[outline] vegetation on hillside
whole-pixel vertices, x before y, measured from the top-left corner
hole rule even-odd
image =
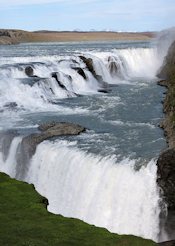
[[[109,232],[105,229],[89,225],[77,219],[65,218],[62,216],[49,213],[46,208],[47,204],[47,200],[41,196],[35,191],[33,186],[23,182],[12,179],[5,174],[0,173],[0,245],[7,246],[58,246],[107,246],[155,246],[156,243],[133,236],[120,236]]]

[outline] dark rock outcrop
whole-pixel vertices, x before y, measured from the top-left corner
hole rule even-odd
[[[63,89],[67,91],[67,89],[66,88],[58,78],[57,74],[58,76],[58,73],[57,72],[53,72],[51,75],[57,82],[59,86]]]
[[[19,43],[18,39],[15,34],[13,30],[0,29],[0,44],[9,44],[7,45],[12,44],[17,44]]]
[[[36,78],[40,78],[36,75],[34,75],[34,68],[33,70],[32,66],[28,66],[26,67],[25,68],[25,74],[29,77]]]
[[[48,122],[50,123],[41,124],[38,129],[42,132],[38,133],[35,133],[28,136],[24,137],[21,143],[18,147],[18,151],[16,152],[20,153],[16,156],[17,162],[17,178],[20,179],[24,179],[26,173],[28,168],[28,162],[35,152],[36,150],[37,145],[41,143],[42,141],[50,139],[54,137],[64,136],[77,135],[85,131],[85,128],[79,125],[71,123],[59,122],[60,123],[54,122]]]
[[[173,240],[174,241],[169,241],[160,243],[157,245],[162,246],[175,246],[175,241]]]
[[[119,70],[118,66],[113,57],[108,57],[108,67],[109,71],[112,76],[116,76],[118,72],[118,68]]]
[[[168,235],[169,239],[175,239],[175,41],[169,49],[167,56],[165,59],[163,66],[160,71],[158,75],[161,79],[158,84],[167,88],[166,96],[163,105],[163,110],[165,114],[165,119],[161,122],[160,127],[164,129],[165,134],[169,148],[162,153],[160,155],[157,162],[157,172],[158,176],[157,181],[162,190],[162,195],[167,205],[168,213],[166,219],[164,223],[164,228]],[[168,243],[162,244],[163,245],[173,245]]]
[[[31,38],[33,34],[32,32],[22,31],[24,30],[8,29],[0,29],[0,45],[3,44],[7,45],[14,44],[19,44],[21,42],[30,42]]]
[[[169,80],[170,78],[175,76],[175,40],[170,47],[168,51],[168,53],[166,57],[163,65],[160,70],[158,74],[158,77],[162,78],[166,80]]]
[[[10,103],[6,103],[4,106],[5,108],[14,109],[18,106],[16,102],[8,102]]]
[[[25,69],[25,74],[30,77],[32,77],[34,75],[34,71],[32,67],[31,66],[27,66]]]
[[[79,56],[81,60],[85,63],[86,67],[91,73],[94,77],[99,83],[102,88],[101,88],[97,91],[107,93],[109,92],[108,84],[104,81],[103,80],[102,76],[97,74],[95,70],[93,65],[93,61],[92,58],[87,58],[83,56]]]
[[[76,72],[86,80],[87,78],[85,73],[83,69],[79,67],[72,67],[72,69],[74,69],[76,71],[78,71]]]
[[[98,78],[94,68],[93,63],[93,62],[92,58],[87,58],[83,56],[79,56],[80,58],[85,64],[87,68],[98,81],[99,77]]]
[[[22,145],[28,145],[29,151],[28,150],[29,156],[32,156],[35,152],[36,148],[38,144],[45,140],[47,140],[53,137],[55,137],[67,135],[77,135],[85,131],[85,128],[79,125],[71,123],[59,122],[60,123],[55,122],[51,122],[49,123],[41,124],[38,128],[41,132],[42,133],[38,133],[32,134],[22,139]]]
[[[162,153],[161,154],[158,159],[157,163],[158,171],[158,177],[157,181],[159,185],[162,189],[163,190],[165,195],[165,199],[168,205],[168,209],[171,210],[175,210],[175,149],[168,149]]]

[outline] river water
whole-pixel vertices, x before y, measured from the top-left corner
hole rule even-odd
[[[81,219],[91,224],[106,228],[112,232],[123,234],[131,234],[159,241],[166,238],[160,225],[161,201],[159,188],[156,182],[156,159],[161,151],[167,146],[162,131],[158,126],[163,116],[161,102],[163,98],[165,89],[157,85],[156,73],[164,61],[157,47],[149,42],[135,42],[122,41],[116,42],[47,43],[29,44],[23,44],[11,46],[0,46],[0,125],[1,135],[0,169],[13,177],[20,177],[16,155],[20,155],[18,147],[23,137],[36,131],[39,124],[51,121],[63,121],[77,123],[87,128],[86,132],[78,136],[70,137],[62,137],[44,142],[38,145],[36,152],[28,164],[26,174],[22,179],[35,185],[37,191],[48,198],[49,202],[48,210],[54,213]],[[85,59],[91,62],[95,75],[88,69]],[[25,70],[30,67],[33,71],[33,76],[28,76]],[[83,72],[83,77],[77,70]]]

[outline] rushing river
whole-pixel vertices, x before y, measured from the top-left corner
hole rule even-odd
[[[161,103],[165,89],[158,86],[156,82],[156,74],[162,63],[163,59],[160,55],[158,48],[147,42],[99,42],[87,43],[64,43],[22,44],[15,46],[0,46],[0,125],[1,135],[0,169],[13,177],[20,177],[17,158],[17,154],[21,154],[18,147],[23,137],[36,131],[39,124],[51,121],[63,121],[77,123],[87,128],[86,132],[78,136],[70,137],[63,137],[44,142],[38,145],[36,152],[27,167],[26,175],[20,179],[34,184],[37,190],[49,200],[48,211],[70,217],[79,218],[91,224],[102,227],[119,234],[132,234],[159,241],[163,236],[160,225],[161,200],[156,181],[156,159],[161,151],[167,146],[162,131],[158,126],[163,115]],[[89,69],[87,61],[91,63],[93,69]]]

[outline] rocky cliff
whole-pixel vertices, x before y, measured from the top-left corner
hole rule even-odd
[[[169,49],[168,53],[165,59],[163,66],[160,71],[158,75],[162,80],[160,84],[167,87],[167,91],[163,106],[165,117],[161,125],[164,130],[168,145],[168,147],[159,157],[157,162],[158,172],[158,177],[157,181],[163,192],[164,198],[167,204],[168,212],[167,220],[165,226],[166,230],[170,236],[170,238],[175,239],[175,40]]]
[[[18,42],[14,35],[13,34],[13,33],[7,31],[1,30],[0,31],[0,44],[13,44],[18,43]]]
[[[29,36],[29,33],[24,31],[18,30],[12,30],[0,29],[0,44],[17,44],[21,42],[23,40]]]

